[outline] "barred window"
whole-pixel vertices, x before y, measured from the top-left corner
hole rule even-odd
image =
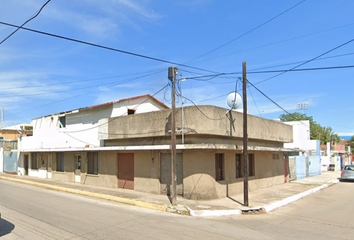
[[[242,178],[244,175],[244,159],[243,154],[236,154],[236,178]],[[248,154],[248,176],[255,176],[255,155],[253,154]]]
[[[243,163],[242,165],[242,154],[236,154],[236,178],[242,178],[243,176],[242,171],[243,173],[242,167]]]
[[[221,181],[225,179],[224,170],[224,154],[215,154],[215,171],[216,169],[215,177],[216,181]]]

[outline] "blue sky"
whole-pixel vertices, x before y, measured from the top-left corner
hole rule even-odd
[[[182,94],[198,105],[215,105],[227,108],[225,101],[227,94],[235,89],[236,81],[242,74],[242,62],[247,61],[247,79],[289,113],[295,112],[298,103],[306,102],[310,106],[304,112],[323,126],[331,126],[336,134],[354,135],[354,106],[352,101],[353,89],[352,77],[354,68],[310,71],[287,72],[264,82],[279,73],[250,73],[254,71],[287,70],[323,54],[323,56],[298,68],[319,68],[354,65],[354,41],[327,53],[354,38],[354,21],[353,16],[354,0],[286,0],[181,0],[175,1],[163,0],[76,0],[52,0],[26,27],[37,30],[190,66],[178,66],[179,72],[178,79],[221,73],[240,73],[212,78],[187,79],[181,83]],[[28,122],[37,117],[145,94],[153,95],[168,83],[167,70],[172,64],[147,59],[85,45],[24,30],[20,30],[0,46],[0,106],[5,107],[5,126]],[[33,15],[47,0],[2,0],[0,4],[0,22],[20,25]],[[251,86],[248,91],[248,113],[272,120],[285,112]],[[159,92],[155,97],[167,105],[171,105],[170,88]],[[16,29],[0,24],[0,41]],[[193,104],[187,100],[184,105]],[[177,106],[182,105],[179,98]]]

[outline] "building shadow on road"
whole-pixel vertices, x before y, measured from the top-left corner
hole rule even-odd
[[[12,232],[12,231],[15,227],[15,225],[5,219],[1,218],[0,221],[0,237],[4,236]]]

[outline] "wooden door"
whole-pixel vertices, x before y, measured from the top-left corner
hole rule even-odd
[[[118,188],[122,188],[134,190],[134,154],[132,153],[119,153],[118,156],[118,176],[117,174],[118,180]]]

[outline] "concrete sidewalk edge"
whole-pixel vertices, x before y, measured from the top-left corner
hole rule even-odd
[[[0,179],[21,183],[36,186],[53,190],[71,193],[86,196],[108,200],[126,204],[145,208],[165,212],[176,213],[176,214],[193,216],[194,217],[211,217],[226,216],[239,215],[243,213],[252,212],[265,212],[267,213],[286,205],[326,188],[331,185],[339,182],[338,180],[334,181],[329,184],[324,184],[318,187],[313,188],[301,193],[288,197],[270,204],[266,206],[241,210],[237,209],[219,210],[193,210],[186,206],[182,205],[173,206],[171,205],[162,205],[136,200],[120,197],[105,194],[89,192],[90,191],[80,190],[69,188],[56,186],[49,184],[42,183],[19,179],[8,177],[0,176]]]
[[[281,200],[270,204],[267,206],[261,208],[265,210],[264,211],[268,213],[269,212],[273,211],[273,210],[281,207],[296,201],[307,196],[319,191],[329,186],[328,184],[324,184],[320,186],[306,191]]]
[[[119,197],[103,194],[98,193],[94,193],[87,191],[55,186],[48,184],[41,183],[29,181],[27,180],[17,179],[8,177],[0,176],[0,179],[31,185],[45,188],[53,190],[71,193],[97,198],[113,201],[122,203],[135,206],[141,207],[149,209],[157,210],[165,212],[167,211],[168,206],[160,205],[152,203],[142,202],[144,201],[135,200]]]
[[[319,191],[332,185],[339,182],[337,179],[336,181],[334,181],[329,184],[324,184],[322,185],[298,194],[283,199],[262,207],[259,207],[242,210],[195,210],[189,209],[190,213],[191,216],[198,217],[211,217],[224,216],[239,215],[243,213],[254,212],[261,213],[259,212],[264,212],[268,213],[276,209],[284,206]]]

